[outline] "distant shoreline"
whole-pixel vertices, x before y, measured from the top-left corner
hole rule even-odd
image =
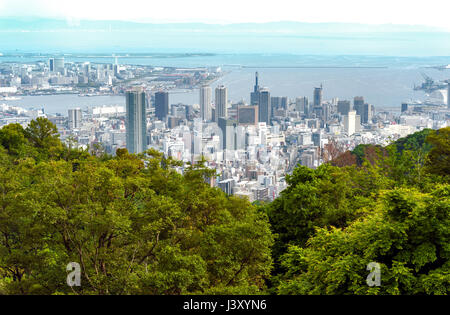
[[[373,68],[385,69],[390,68],[387,66],[240,66],[243,68],[250,68],[248,69],[257,68],[263,68],[284,69],[294,69],[305,68],[312,69],[316,68],[325,69],[375,69]]]

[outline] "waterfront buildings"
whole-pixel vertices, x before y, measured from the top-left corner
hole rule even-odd
[[[328,161],[326,152],[329,141],[333,141],[340,151],[351,150],[360,144],[385,144],[424,128],[438,129],[447,126],[450,120],[450,112],[445,103],[438,106],[422,104],[404,103],[401,113],[382,111],[375,112],[372,106],[361,97],[355,99],[355,110],[349,100],[323,99],[323,88],[311,88],[313,102],[309,102],[307,96],[300,95],[292,99],[284,96],[271,95],[268,89],[260,89],[259,76],[255,74],[255,85],[251,82],[248,89],[252,91],[253,99],[247,104],[244,99],[234,103],[228,100],[228,90],[221,85],[215,91],[215,113],[212,115],[211,90],[205,83],[212,84],[210,77],[216,75],[213,69],[170,69],[143,66],[79,63],[65,62],[65,75],[49,71],[49,63],[44,62],[37,66],[24,66],[4,65],[0,78],[0,91],[11,95],[0,95],[0,127],[10,123],[18,123],[25,127],[35,117],[48,117],[57,127],[63,141],[77,140],[74,145],[86,149],[100,143],[108,154],[116,154],[116,149],[127,147],[130,152],[137,153],[151,147],[181,162],[177,170],[182,173],[190,163],[197,163],[202,156],[206,159],[205,166],[216,171],[217,176],[207,180],[209,184],[220,187],[229,194],[253,200],[274,200],[286,186],[285,177],[299,164],[315,168]],[[28,93],[48,93],[49,85],[54,93],[77,93],[81,96],[104,95],[125,95],[126,103],[71,110],[64,115],[52,115],[40,109],[30,109],[2,103]],[[178,87],[178,93],[200,89],[191,103],[180,103],[170,104],[167,91]],[[145,86],[145,91],[141,88],[128,89],[132,86]],[[151,99],[154,106],[149,106],[147,99]],[[98,87],[92,88],[91,83]],[[148,80],[141,79],[148,76]]]

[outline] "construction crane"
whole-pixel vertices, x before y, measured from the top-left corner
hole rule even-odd
[[[440,82],[435,82],[432,78],[425,74],[426,73],[421,72],[421,74],[425,80],[421,85],[417,86],[414,87],[414,90],[422,90],[426,92],[427,93],[431,93],[436,90],[443,89],[447,88],[447,84],[444,82],[438,81]]]

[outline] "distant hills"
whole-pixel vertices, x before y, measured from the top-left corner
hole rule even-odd
[[[282,22],[226,24],[182,23],[161,24],[120,21],[98,21],[65,19],[25,18],[0,18],[1,52],[17,50],[47,52],[51,51],[80,52],[110,51],[145,52],[155,51],[162,52],[200,52],[223,53],[270,53],[344,55],[432,56],[450,56],[450,33],[436,28],[417,25],[395,25],[389,24],[375,25],[340,23],[316,23]]]
[[[194,30],[208,32],[246,32],[301,33],[367,33],[412,32],[444,32],[438,28],[418,25],[403,25],[385,24],[375,25],[351,23],[310,23],[287,21],[260,23],[207,24],[205,23],[154,23],[108,20],[86,20],[58,19],[23,17],[17,18],[10,17],[6,18],[0,17],[0,31],[10,30],[33,31],[48,31],[76,29],[77,30],[101,30],[132,31],[153,30],[160,29],[184,32]]]

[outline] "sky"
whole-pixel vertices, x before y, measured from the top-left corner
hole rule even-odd
[[[120,20],[157,23],[180,22],[196,22],[220,24],[283,21],[293,21],[317,23],[322,22],[356,23],[367,24],[395,24],[422,25],[436,27],[446,31],[450,31],[450,1],[446,0],[316,0],[177,0],[119,0],[0,0],[0,17],[30,17],[63,18],[70,21],[85,20]]]

